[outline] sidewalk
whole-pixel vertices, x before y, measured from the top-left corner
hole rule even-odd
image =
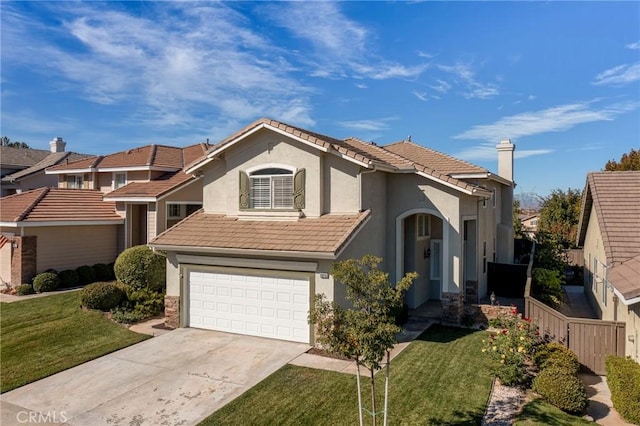
[[[565,294],[567,303],[560,307],[560,312],[566,316],[578,318],[598,319],[584,292],[584,286],[562,286],[563,290]]]
[[[635,425],[625,422],[614,408],[611,399],[611,394],[607,384],[605,376],[599,376],[588,374],[579,374],[585,385],[589,399],[589,404],[587,410],[587,415],[593,419],[597,424],[605,426],[633,426]]]
[[[72,289],[67,289],[55,291],[39,293],[35,294],[19,296],[2,293],[0,293],[0,303],[11,303],[35,298],[39,298],[64,293],[81,290],[83,288],[70,288]]]

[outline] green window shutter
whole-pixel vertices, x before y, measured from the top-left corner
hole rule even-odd
[[[305,209],[305,178],[306,174],[305,169],[299,169],[294,175],[294,209]]]
[[[239,209],[248,209],[250,206],[250,183],[248,174],[244,171],[240,171],[239,190]]]

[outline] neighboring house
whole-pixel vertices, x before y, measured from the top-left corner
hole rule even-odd
[[[506,140],[498,145],[499,174],[404,140],[384,147],[353,138],[340,140],[263,118],[217,144],[204,157],[187,167],[186,172],[203,178],[203,209],[156,237],[149,246],[167,253],[167,276],[166,317],[168,325],[197,327],[308,343],[314,340],[307,318],[314,293],[322,293],[330,300],[345,304],[345,291],[329,274],[333,262],[372,254],[385,258],[382,266],[394,283],[406,272],[417,271],[420,275],[405,299],[410,308],[416,308],[431,300],[440,301],[446,321],[461,321],[464,300],[475,302],[487,294],[487,261],[513,262],[513,144]]]
[[[74,269],[80,266],[113,262],[119,252],[118,238],[124,219],[115,213],[115,203],[104,202],[100,190],[76,190],[52,188],[41,188],[5,197],[1,199],[0,220],[0,277],[2,284],[17,285],[28,282],[38,273],[50,269],[62,270],[67,269]]]
[[[121,238],[121,250],[136,245],[145,244],[157,235],[202,206],[202,184],[199,178],[186,174],[182,171],[185,165],[204,155],[210,146],[206,142],[183,148],[159,145],[149,145],[104,156],[93,157],[48,168],[46,174],[55,175],[59,188],[86,189],[99,190],[104,194],[104,201],[114,202],[117,213],[125,219],[125,225]]]
[[[538,229],[538,222],[540,217],[538,213],[531,214],[522,214],[518,216],[521,222],[523,227],[523,231],[529,239],[534,239],[537,233]]]
[[[0,197],[14,194],[42,187],[48,187],[57,186],[57,178],[45,175],[45,168],[64,162],[75,161],[90,156],[71,152],[65,152],[66,143],[62,138],[58,137],[50,141],[50,151],[27,148],[19,148],[4,146],[0,147],[1,176],[0,183]]]
[[[640,362],[638,343],[640,336],[640,171],[622,171],[620,172],[594,172],[587,175],[586,186],[584,191],[577,244],[583,248],[585,269],[584,279],[585,291],[600,319],[625,322],[627,335],[626,354]]]

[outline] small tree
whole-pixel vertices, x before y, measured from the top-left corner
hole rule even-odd
[[[621,157],[619,161],[611,160],[606,163],[605,168],[606,171],[635,171],[640,170],[640,150],[636,150],[632,148],[629,153],[624,153]]]
[[[317,341],[328,351],[348,358],[356,362],[360,426],[363,424],[363,410],[360,380],[360,368],[364,367],[369,371],[373,424],[377,425],[374,372],[382,367],[383,360],[386,356],[386,373],[384,407],[384,424],[387,424],[388,391],[389,381],[389,352],[397,342],[395,336],[401,329],[396,324],[393,315],[403,305],[403,296],[417,277],[417,273],[407,273],[393,288],[388,279],[388,274],[378,269],[378,265],[383,261],[380,257],[366,255],[361,259],[350,259],[334,264],[331,271],[334,278],[347,286],[347,299],[353,306],[346,310],[336,303],[325,300],[324,295],[316,295],[314,303],[310,312],[309,322],[317,327]]]

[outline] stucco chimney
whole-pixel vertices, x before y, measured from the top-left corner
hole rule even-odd
[[[62,137],[56,137],[50,141],[50,151],[53,153],[61,152],[65,152],[65,148],[66,144],[63,139]]]
[[[496,147],[498,151],[498,175],[508,180],[513,182],[514,168],[514,155],[515,145],[508,139],[501,141]]]

